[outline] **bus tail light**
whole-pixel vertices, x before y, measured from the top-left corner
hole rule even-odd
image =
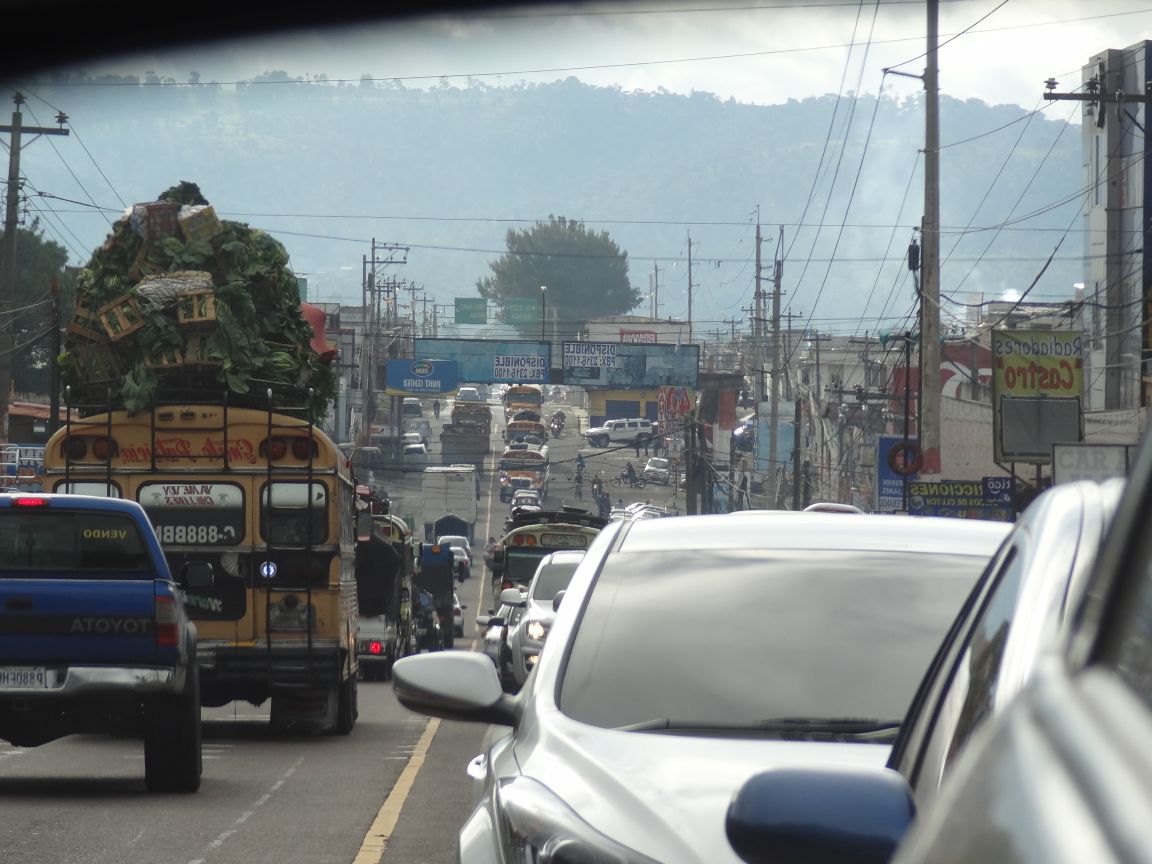
[[[87,456],[88,448],[88,438],[79,436],[73,436],[66,439],[63,443],[63,448],[65,458],[69,460],[79,460],[83,459]]]
[[[159,647],[175,647],[179,645],[179,630],[178,613],[173,596],[166,594],[155,594],[155,626],[156,642]]]
[[[282,459],[287,454],[288,448],[287,442],[284,438],[278,437],[272,437],[261,442],[260,449],[261,454],[273,462]]]
[[[103,437],[92,439],[92,454],[97,460],[108,461],[118,453],[118,448],[114,439]]]
[[[313,440],[309,438],[293,437],[291,448],[293,457],[302,461],[306,461],[318,455],[318,449]]]

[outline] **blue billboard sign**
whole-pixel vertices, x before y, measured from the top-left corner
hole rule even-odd
[[[387,361],[386,371],[385,392],[391,396],[407,396],[436,395],[455,392],[459,387],[458,364],[454,361],[397,359]]]
[[[978,481],[939,481],[929,482],[919,481],[909,484],[909,512],[915,515],[973,518],[1012,522],[1014,518],[1013,503],[1014,486],[1012,477],[985,477]]]
[[[550,345],[546,342],[507,340],[416,338],[414,342],[414,352],[417,356],[442,361],[454,361],[458,367],[458,382],[500,384],[517,383],[548,384],[551,361]]]
[[[563,382],[568,385],[625,390],[635,390],[671,386],[698,388],[699,345],[681,345],[605,342],[563,342]]]
[[[904,436],[882,435],[878,437],[876,463],[876,512],[889,513],[904,510],[904,492],[905,478],[890,468],[889,457],[894,447],[904,441]],[[909,437],[908,442],[918,445],[918,437]],[[907,479],[909,484],[915,481],[918,475],[912,474]]]

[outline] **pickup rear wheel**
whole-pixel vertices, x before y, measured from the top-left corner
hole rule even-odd
[[[178,696],[156,699],[145,706],[145,781],[148,791],[162,793],[195,793],[201,785],[202,765],[200,693],[198,667],[193,663],[189,669],[185,691]]]

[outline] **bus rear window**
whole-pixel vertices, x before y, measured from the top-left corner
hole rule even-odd
[[[269,503],[269,487],[265,487],[261,501],[265,509],[262,521],[262,531],[268,544],[296,547],[316,545],[328,542],[328,526],[327,489],[321,482],[304,483],[271,483],[271,499]]]
[[[11,508],[0,513],[0,578],[30,571],[50,572],[56,575],[84,578],[93,572],[108,573],[136,573],[152,570],[152,562],[137,525],[132,519],[114,514],[52,510],[24,511]]]

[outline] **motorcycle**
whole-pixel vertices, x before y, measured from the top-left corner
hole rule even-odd
[[[556,418],[553,418],[550,423],[549,427],[550,433],[553,438],[557,438],[561,437],[564,425],[562,421]]]
[[[644,488],[647,484],[646,479],[641,475],[635,475],[629,476],[626,472],[622,472],[618,475],[611,478],[609,482],[612,487],[620,487],[626,485],[630,488]]]

